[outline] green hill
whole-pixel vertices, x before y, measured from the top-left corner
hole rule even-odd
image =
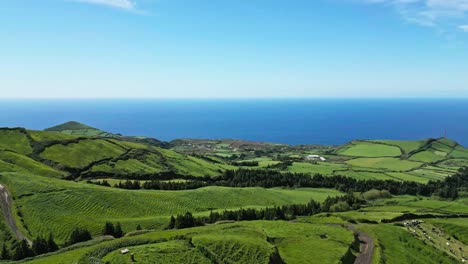
[[[0,128],[0,198],[3,216],[0,222],[0,246],[13,255],[20,249],[17,237],[25,237],[34,242],[35,238],[53,236],[61,248],[58,252],[37,256],[17,263],[129,263],[130,255],[119,252],[127,247],[139,263],[354,263],[356,256],[365,257],[358,245],[374,250],[369,259],[376,263],[429,263],[453,263],[468,251],[465,219],[468,215],[467,186],[454,187],[442,180],[468,165],[468,149],[446,138],[409,141],[393,140],[356,140],[342,146],[292,146],[231,140],[181,140],[166,146],[156,139],[119,136],[74,121],[42,131],[34,131],[21,128]],[[190,211],[203,226],[177,230],[165,230],[171,216],[176,215],[179,222]],[[65,243],[76,228],[87,229],[94,239],[69,246]],[[106,222],[119,223],[127,235],[121,239],[102,235]],[[403,225],[404,220],[420,218],[427,221],[415,232]],[[445,185],[425,184],[430,180],[441,180]],[[210,218],[217,214],[230,215],[231,218]],[[453,251],[444,244],[448,241],[454,245]],[[308,177],[318,173],[326,177]],[[320,203],[317,209],[310,199]],[[317,179],[313,184],[303,185],[311,180]],[[429,231],[434,240],[426,238]],[[352,179],[375,181],[357,182]],[[237,214],[226,210],[239,210]]]
[[[118,135],[107,132],[101,130],[81,123],[74,121],[70,121],[65,123],[45,129],[44,131],[51,131],[63,133],[75,136],[98,137],[115,137],[120,135]]]
[[[194,177],[219,175],[223,170],[235,167],[219,162],[214,163],[210,161],[162,148],[157,140],[147,138],[143,139],[119,136],[110,138],[92,135],[69,133],[70,129],[95,129],[75,122],[71,122],[43,131],[33,131],[20,128],[11,129],[7,128],[0,129],[0,171],[17,172],[28,172],[44,176],[77,178],[86,177],[158,179],[158,175],[166,175]]]

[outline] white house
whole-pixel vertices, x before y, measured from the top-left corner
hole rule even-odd
[[[318,155],[308,155],[307,157],[306,155],[306,160],[315,160],[326,161],[326,158],[322,157]]]

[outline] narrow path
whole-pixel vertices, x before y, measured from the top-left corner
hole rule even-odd
[[[358,256],[356,258],[354,264],[371,264],[374,251],[374,242],[371,236],[363,232],[358,230],[353,226],[348,226],[348,230],[349,229],[355,232],[358,236],[358,237],[360,244],[360,252]]]
[[[12,207],[12,202],[11,197],[6,188],[4,185],[0,184],[0,203],[3,215],[4,215],[7,226],[9,227],[18,240],[26,240],[31,246],[32,242],[25,236],[24,236],[18,228],[12,214],[11,205]]]
[[[371,264],[372,262],[372,258],[374,250],[374,242],[373,240],[368,234],[358,231],[358,238],[361,244],[360,251],[360,253],[355,260],[354,264]]]

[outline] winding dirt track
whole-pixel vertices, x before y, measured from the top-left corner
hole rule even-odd
[[[31,246],[32,242],[25,236],[24,236],[18,228],[15,221],[13,217],[11,208],[12,202],[11,197],[7,190],[5,186],[0,184],[0,203],[3,215],[4,215],[7,226],[10,227],[11,230],[18,240],[26,240]]]
[[[372,258],[374,250],[374,242],[372,238],[367,234],[360,231],[356,231],[357,235],[358,233],[358,238],[361,244],[360,249],[360,253],[355,260],[354,264],[371,264],[372,262]]]

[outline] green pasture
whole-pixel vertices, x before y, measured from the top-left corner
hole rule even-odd
[[[63,242],[74,227],[84,227],[89,229],[94,235],[98,234],[106,221],[121,221],[126,231],[134,230],[137,224],[144,224],[148,227],[160,226],[162,221],[166,224],[170,215],[180,214],[189,211],[195,213],[207,212],[212,209],[237,209],[244,207],[260,206],[262,207],[295,203],[305,203],[312,199],[323,201],[326,197],[341,195],[338,191],[330,189],[275,189],[251,188],[206,187],[194,190],[180,191],[128,190],[98,186],[84,183],[67,181],[24,174],[8,173],[3,173],[0,182],[6,185],[15,198],[14,204],[23,214],[23,220],[27,228],[26,233],[30,232],[33,236],[54,233],[59,241]]]
[[[407,171],[418,167],[422,165],[422,163],[394,158],[358,158],[346,161],[347,164],[357,167],[385,169],[385,170],[398,171]]]
[[[362,142],[356,141],[342,150],[338,152],[342,155],[348,156],[363,157],[394,157],[399,156],[402,154],[400,149],[397,147],[384,144],[373,143],[369,142]]]
[[[9,150],[22,154],[29,154],[32,152],[32,148],[30,144],[29,140],[25,134],[19,130],[0,129],[0,149]]]

